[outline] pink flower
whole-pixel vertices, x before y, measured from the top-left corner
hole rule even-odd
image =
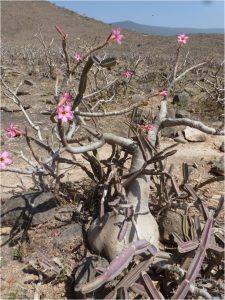
[[[168,91],[165,90],[161,91],[160,91],[153,95],[156,96],[166,96],[164,97],[168,96],[169,92],[168,94]]]
[[[182,44],[186,44],[189,38],[186,34],[181,34],[179,35],[178,35],[177,39],[178,43],[182,45]]]
[[[74,116],[72,112],[71,111],[72,107],[69,105],[62,105],[56,108],[58,109],[56,110],[57,114],[57,118],[63,122],[64,123],[66,123],[74,118]]]
[[[124,37],[121,33],[121,32],[120,28],[114,28],[116,29],[112,29],[111,35],[109,36],[108,40],[114,40],[119,44],[121,44]]]
[[[60,98],[60,100],[57,106],[57,107],[61,106],[66,102],[72,102],[72,98],[69,92],[64,92]]]
[[[17,137],[15,136],[19,136],[24,133],[15,127],[17,126],[12,123],[10,123],[10,126],[4,129],[5,133],[5,137],[12,138]]]
[[[72,98],[69,92],[64,92],[62,96],[62,98],[66,101],[71,102],[72,100]]]
[[[152,124],[151,123],[144,125],[143,128],[146,132],[151,131],[153,130],[155,126]]]
[[[6,169],[7,166],[12,164],[12,159],[10,157],[10,153],[7,151],[1,151],[0,154],[0,170],[2,169]]]
[[[79,52],[75,52],[74,57],[75,60],[79,62],[81,60],[81,56]]]
[[[123,71],[122,75],[127,78],[131,78],[135,73],[134,71],[130,71],[128,70],[124,72]]]

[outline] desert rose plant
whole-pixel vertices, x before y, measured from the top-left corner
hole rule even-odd
[[[82,168],[96,185],[96,199],[99,199],[97,216],[87,230],[87,239],[90,250],[94,253],[106,257],[110,263],[109,267],[105,270],[92,282],[88,282],[80,287],[81,293],[90,293],[120,275],[122,271],[128,267],[136,254],[141,256],[139,269],[130,269],[115,289],[114,295],[122,288],[126,296],[129,288],[139,294],[147,296],[153,299],[164,299],[164,295],[157,289],[147,271],[156,268],[157,264],[159,273],[167,272],[173,264],[173,256],[160,250],[159,243],[160,236],[157,220],[149,208],[150,186],[157,178],[158,182],[158,198],[162,209],[170,205],[166,182],[171,182],[172,189],[177,197],[194,193],[190,187],[187,193],[187,186],[179,186],[174,177],[166,171],[162,162],[177,151],[172,147],[162,150],[158,149],[158,141],[160,137],[160,132],[163,128],[183,125],[192,127],[211,135],[224,135],[224,131],[220,129],[215,129],[188,118],[170,118],[167,114],[167,104],[174,85],[189,72],[208,63],[206,60],[185,70],[180,69],[180,54],[190,39],[186,34],[177,35],[177,52],[173,71],[167,86],[151,93],[144,99],[121,109],[113,111],[99,111],[100,104],[113,101],[114,97],[103,101],[99,100],[90,107],[85,104],[85,100],[105,90],[109,90],[113,83],[126,79],[129,83],[138,71],[126,68],[113,82],[106,82],[104,87],[97,89],[90,95],[86,94],[88,85],[91,85],[90,74],[96,79],[98,72],[116,67],[118,63],[115,57],[99,56],[100,50],[116,43],[119,47],[125,39],[120,29],[114,28],[105,40],[97,46],[88,49],[87,53],[74,52],[71,56],[68,51],[68,36],[60,27],[55,26],[62,44],[65,72],[56,72],[54,97],[55,103],[55,108],[47,113],[53,129],[48,138],[55,141],[51,144],[44,139],[41,128],[33,122],[23,106],[18,96],[8,85],[2,75],[1,80],[3,89],[7,92],[8,98],[18,105],[23,113],[28,125],[24,130],[17,124],[11,123],[4,129],[5,139],[24,138],[32,154],[32,159],[26,157],[20,153],[21,157],[30,165],[30,169],[26,168],[18,170],[15,166],[16,159],[6,148],[0,152],[0,168],[2,172],[14,172],[32,176],[39,184],[39,190],[52,190],[60,203],[60,194],[63,184],[61,180],[63,175],[58,172],[60,164],[64,163]],[[185,245],[185,241],[180,241],[180,251],[184,253],[195,250],[193,263],[189,267],[188,271],[181,272],[179,284],[175,285],[173,299],[179,299],[186,296],[188,292],[195,291],[199,296],[202,290],[196,290],[194,282],[201,268],[209,243],[209,239],[212,233],[214,214],[210,211],[206,217],[204,229],[198,228],[199,238]],[[97,126],[93,126],[95,118],[104,118],[128,114],[148,104],[153,98],[157,98],[160,104],[158,112],[154,119],[147,121],[143,124],[137,124],[131,120],[127,121],[126,126],[133,133],[133,137],[125,137],[101,131]],[[112,146],[112,154],[106,162],[98,158],[97,149],[103,147],[106,143]],[[91,164],[89,169],[76,160],[76,154],[81,154]],[[37,155],[33,145],[45,151],[46,155],[42,158]],[[79,87],[73,87],[73,79],[79,75]],[[124,171],[127,158],[131,158],[128,171]],[[64,153],[69,153],[71,158],[64,157]],[[46,54],[50,67],[52,62]],[[171,269],[174,274],[179,271]],[[77,135],[82,131],[82,137]]]

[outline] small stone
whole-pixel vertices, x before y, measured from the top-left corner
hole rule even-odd
[[[31,94],[27,91],[23,90],[18,90],[20,91],[17,91],[16,95],[18,96],[29,95]]]
[[[26,84],[30,86],[36,85],[35,84],[32,80],[26,79],[24,80],[24,84]]]
[[[188,142],[187,139],[186,141],[184,137],[180,135],[181,136],[177,136],[175,139],[174,137],[174,141],[181,143],[187,143]]]
[[[178,110],[180,109],[176,110],[176,118],[190,118],[190,113],[188,111],[184,110]]]
[[[225,152],[225,150],[224,141],[223,141],[219,148],[219,149],[221,152]]]
[[[224,157],[222,157],[218,160],[216,160],[214,161],[211,169],[210,172],[216,175],[223,176],[224,176]]]
[[[1,230],[1,235],[9,235],[12,229],[12,227],[2,227]]]
[[[136,103],[144,101],[146,97],[144,95],[136,94],[131,97],[131,102],[135,104]]]
[[[206,140],[206,134],[202,132],[197,129],[189,127],[186,127],[184,131],[184,133],[186,140],[190,141],[191,142],[205,142]]]

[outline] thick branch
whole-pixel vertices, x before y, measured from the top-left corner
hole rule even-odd
[[[208,63],[208,60],[207,62],[203,62],[198,64],[191,67],[186,70],[173,80],[173,84],[174,83],[178,81],[183,77],[189,72],[192,70],[193,70]]]
[[[64,140],[63,142],[64,146],[69,153],[76,154],[84,153],[90,151],[97,149],[101,147],[105,144],[105,140],[103,138],[101,139],[96,141],[83,146],[80,146],[74,147],[69,144]]]
[[[148,140],[155,146],[156,141],[158,132],[160,127],[163,120],[166,116],[167,112],[167,102],[166,100],[162,100],[160,105],[160,110],[154,122],[154,126],[153,130],[149,131],[148,134]]]
[[[75,154],[83,153],[97,149],[103,146],[106,142],[110,144],[115,144],[120,145],[120,146],[130,150],[133,151],[136,149],[137,145],[133,140],[121,137],[119,137],[113,134],[109,133],[105,133],[101,135],[98,133],[88,128],[86,129],[99,140],[96,141],[88,144],[87,145],[74,147],[69,144],[68,143],[63,133],[60,134],[64,146],[68,152]]]
[[[169,118],[164,118],[162,121],[161,126],[162,128],[169,127],[178,126],[182,125],[189,126],[193,128],[197,129],[205,133],[215,135],[225,135],[225,131],[224,130],[216,129],[210,127],[206,125],[199,121],[195,121],[187,118],[181,118],[177,119]]]
[[[120,146],[130,150],[133,151],[136,149],[137,149],[137,145],[133,140],[117,136],[113,134],[109,133],[105,133],[103,134],[103,138],[107,143],[116,145],[114,144],[120,145]]]

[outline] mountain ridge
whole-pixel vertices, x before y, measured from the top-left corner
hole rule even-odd
[[[55,47],[61,47],[61,40],[59,35],[54,28],[57,24],[64,32],[68,34],[68,47],[73,51],[77,51],[77,45],[81,44],[92,45],[97,45],[105,40],[109,35],[113,27],[105,23],[86,16],[82,16],[75,12],[55,5],[47,1],[1,1],[1,21],[2,25],[1,32],[1,36],[2,46],[23,47],[31,45],[40,48],[40,42],[35,36],[40,29],[47,44],[54,40],[52,45]],[[124,38],[121,46],[114,43],[110,43],[110,55],[114,55],[117,57],[129,55],[140,55],[144,56],[148,55],[152,59],[155,57],[161,57],[165,59],[172,57],[177,46],[177,41],[176,37],[170,36],[163,36],[149,35],[124,29],[122,31]],[[220,57],[224,57],[224,36],[221,34],[192,34],[186,48],[191,54],[196,59],[202,60],[203,58]]]
[[[221,28],[203,28],[205,29],[199,28],[191,28],[185,27],[181,28],[175,27],[155,26],[137,23],[129,20],[124,20],[126,21],[122,21],[109,23],[109,25],[136,32],[148,34],[153,35],[167,36],[171,36],[176,35],[180,33],[193,34],[223,34],[225,29]]]

